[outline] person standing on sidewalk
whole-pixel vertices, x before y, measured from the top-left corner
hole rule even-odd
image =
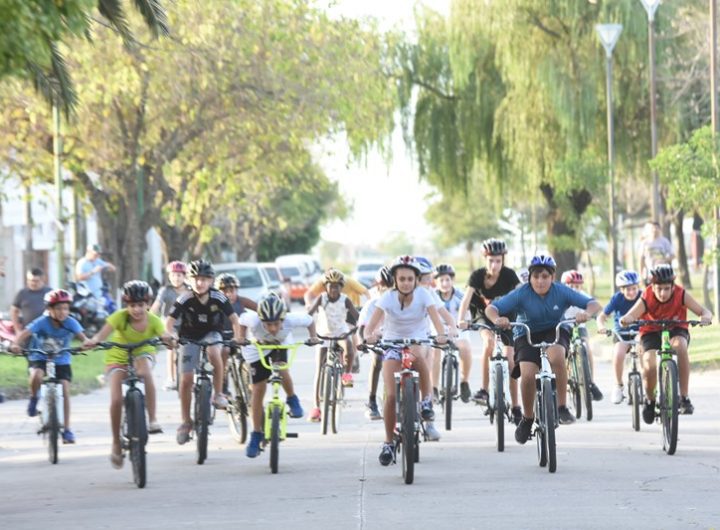
[[[45,304],[44,297],[52,289],[45,284],[43,270],[38,268],[32,268],[26,272],[26,287],[22,288],[16,295],[10,309],[10,316],[13,326],[15,334],[19,334],[31,322],[43,314],[45,310]]]

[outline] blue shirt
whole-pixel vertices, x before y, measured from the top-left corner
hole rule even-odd
[[[436,292],[441,301],[444,305],[445,309],[451,314],[456,321],[458,320],[458,314],[461,303],[464,295],[463,292],[455,288],[453,288],[452,294],[449,300],[444,299],[440,290],[436,290]]]
[[[93,274],[88,278],[84,282],[90,291],[97,299],[101,299],[102,295],[102,289],[103,281],[101,271]],[[108,263],[100,258],[93,260],[89,260],[83,257],[79,261],[80,269],[83,274],[88,273],[98,266],[105,267]]]
[[[70,347],[71,339],[76,335],[83,332],[83,329],[79,322],[72,317],[68,316],[65,320],[61,322],[59,327],[54,327],[52,318],[48,315],[44,315],[39,317],[29,324],[27,328],[32,332],[31,348],[35,348],[52,351]],[[71,354],[67,351],[55,357],[55,362],[58,366],[71,364]],[[45,361],[47,356],[36,353],[29,354],[28,360],[33,361]]]
[[[529,283],[521,286],[502,297],[493,301],[491,305],[496,308],[501,315],[517,312],[517,321],[526,324],[532,332],[546,331],[555,327],[563,318],[564,313],[569,307],[576,306],[584,309],[594,299],[572,289],[558,282],[554,282],[546,295],[542,297],[535,292]],[[516,338],[522,336],[526,333],[525,329],[520,327],[513,327],[513,333]]]
[[[603,311],[605,315],[611,315],[614,311],[615,315],[614,320],[615,320],[614,329],[619,332],[622,329],[638,330],[638,325],[632,325],[625,328],[622,328],[619,323],[620,318],[627,313],[641,296],[642,292],[639,290],[635,300],[629,300],[619,291],[615,293],[609,302],[605,307]]]

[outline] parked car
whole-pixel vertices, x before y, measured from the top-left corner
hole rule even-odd
[[[373,285],[375,277],[380,268],[384,267],[384,263],[377,261],[362,261],[357,264],[352,274],[352,277],[361,283],[366,287],[369,288]]]
[[[249,262],[236,262],[232,263],[219,263],[214,265],[216,274],[225,273],[229,273],[233,274],[238,278],[240,285],[238,291],[238,295],[248,298],[256,302],[271,292],[271,281],[263,267],[257,263]]]
[[[319,262],[311,256],[306,254],[294,254],[290,255],[286,255],[278,256],[275,261],[278,264],[284,266],[294,266],[298,267],[306,284],[310,285],[320,278],[323,272],[323,270]]]
[[[288,307],[289,309],[291,303],[290,290],[291,282],[289,278],[286,280],[277,264],[273,262],[258,263],[266,273],[271,282],[270,287],[271,291],[274,292],[280,296]]]
[[[289,280],[289,296],[292,301],[296,301],[303,302],[304,295],[308,288],[308,286],[304,279],[304,277],[299,266],[293,265],[286,265],[280,264],[278,265],[284,280],[287,286]]]

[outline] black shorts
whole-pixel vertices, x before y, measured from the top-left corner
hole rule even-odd
[[[539,367],[541,366],[540,357],[540,349],[532,346],[528,342],[527,335],[522,335],[515,340],[515,355],[514,353],[515,366],[511,375],[515,379],[520,378],[520,362],[533,362]],[[536,343],[544,341],[550,342],[555,340],[555,327],[551,329],[532,333],[532,340]],[[569,350],[570,332],[566,327],[561,327],[560,330],[558,344],[564,348],[566,353]]]
[[[271,374],[271,371],[263,365],[261,359],[250,363],[251,380],[253,384],[259,383],[268,380]],[[287,350],[283,349],[284,350],[272,350],[266,355],[270,356],[273,361],[278,362],[287,362]]]
[[[503,345],[505,346],[514,347],[514,341],[512,332],[512,328],[505,330],[500,331],[500,337]],[[495,326],[483,316],[478,316],[474,322],[493,327]],[[488,331],[481,328],[480,332],[481,331]]]
[[[641,341],[644,351],[653,350],[659,350],[661,347],[661,331],[642,334]],[[690,339],[689,330],[682,328],[672,328],[669,332],[671,338],[678,336],[684,337],[689,345]]]
[[[55,365],[55,371],[56,379],[61,380],[66,380],[71,383],[72,379],[72,374],[71,365]],[[29,368],[37,368],[43,370],[43,372],[46,372],[46,361],[28,361]]]

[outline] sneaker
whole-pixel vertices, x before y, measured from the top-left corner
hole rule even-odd
[[[487,390],[483,389],[479,389],[473,397],[473,399],[483,405],[487,405],[489,397]]]
[[[354,382],[353,375],[350,373],[345,373],[341,375],[342,385],[347,388],[351,388],[354,386]]]
[[[519,425],[522,419],[522,412],[520,407],[518,406],[514,406],[516,407],[512,407],[511,411],[512,419],[513,423],[517,426]]]
[[[163,389],[167,391],[173,391],[177,390],[177,383],[170,378],[168,378],[163,386]]]
[[[313,408],[310,413],[308,419],[309,422],[320,422],[321,420],[321,410],[318,408]]]
[[[612,394],[612,402],[615,404],[621,404],[624,398],[624,389],[623,385],[618,385],[613,389]]]
[[[532,428],[534,422],[534,418],[528,418],[522,417],[515,431],[515,437],[516,441],[520,444],[525,444],[529,439],[531,434]]]
[[[432,406],[432,401],[429,399],[421,401],[421,418],[425,421],[433,421],[435,415]]]
[[[38,397],[36,396],[32,396],[34,397],[30,397],[29,402],[27,408],[27,412],[28,416],[33,417],[37,416],[38,412],[37,409]]]
[[[590,389],[593,401],[601,401],[603,398],[603,394],[594,382],[590,383]]]
[[[434,426],[433,422],[429,422],[425,424],[425,436],[428,441],[439,441],[441,437],[440,433],[438,431]]]
[[[690,400],[687,396],[682,396],[680,401],[679,408],[679,414],[692,415],[694,411],[694,407]]]
[[[292,418],[300,418],[305,414],[300,403],[299,398],[295,395],[286,397],[286,402],[290,410],[288,415]]]
[[[470,399],[472,394],[468,382],[461,382],[460,385],[460,396],[461,400],[465,403],[468,403]]]
[[[250,458],[256,458],[261,451],[261,444],[264,438],[263,432],[252,431],[251,434],[250,439],[246,447],[246,456]]]
[[[566,406],[559,406],[558,409],[558,417],[560,425],[567,425],[575,423],[576,419],[575,417]]]
[[[393,443],[384,443],[379,456],[379,460],[380,464],[384,466],[388,466],[393,461],[394,457],[394,447]]]
[[[64,429],[62,435],[63,443],[66,444],[74,444],[76,440],[75,437],[74,433],[69,429]]]
[[[111,464],[114,469],[122,469],[124,460],[124,455],[121,453],[111,453],[110,458]]]
[[[369,401],[366,406],[368,410],[366,412],[366,418],[373,420],[381,420],[382,416],[379,410],[377,403],[374,401]]]
[[[643,419],[646,424],[653,424],[655,417],[655,401],[646,401],[642,413]]]
[[[179,445],[182,445],[186,443],[190,440],[190,434],[193,428],[191,423],[183,423],[177,428],[176,435],[176,440]]]
[[[160,424],[156,421],[152,422],[149,422],[148,429],[148,433],[151,434],[158,434],[163,432],[163,430]]]
[[[215,408],[218,409],[225,410],[229,404],[228,400],[225,395],[221,393],[216,393],[212,401]]]

